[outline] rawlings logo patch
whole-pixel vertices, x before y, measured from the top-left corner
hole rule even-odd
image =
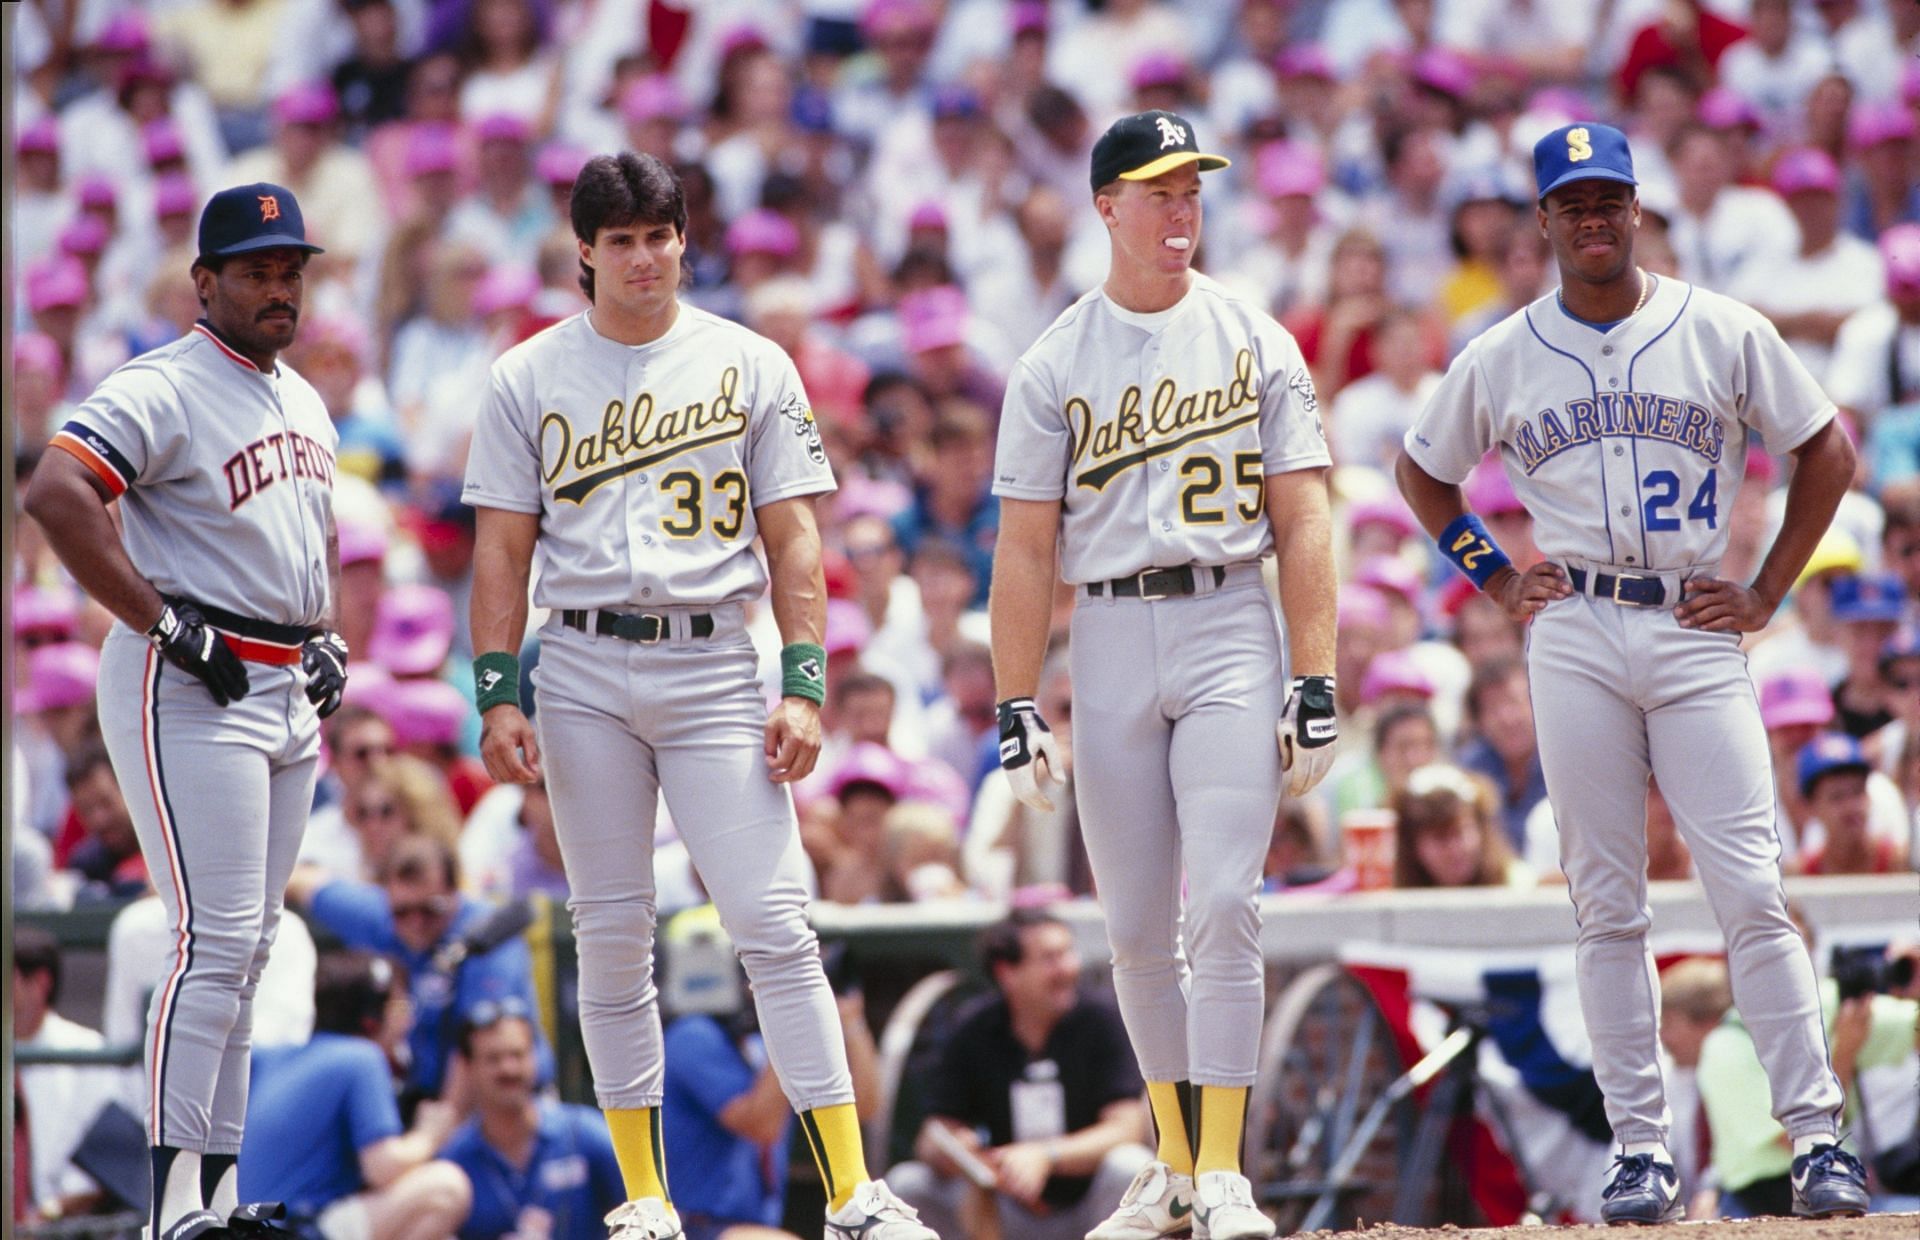
[[[795,423],[794,433],[802,437],[809,457],[816,464],[825,464],[826,456],[817,421],[812,411],[798,391],[787,395],[778,409],[779,415]]]

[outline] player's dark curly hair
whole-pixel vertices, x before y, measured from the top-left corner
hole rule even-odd
[[[679,178],[670,166],[650,154],[626,152],[589,159],[575,180],[570,201],[570,222],[576,238],[591,246],[602,229],[671,223],[679,235],[685,235],[688,217],[684,191]],[[580,286],[590,302],[594,297],[595,285],[593,269],[582,260],[580,267]]]

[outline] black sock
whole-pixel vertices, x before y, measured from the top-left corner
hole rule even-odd
[[[162,1223],[161,1212],[171,1166],[180,1152],[176,1147],[154,1146],[150,1148],[152,1182],[150,1198],[150,1230],[151,1240],[158,1240],[162,1233]]]
[[[217,1188],[224,1175],[237,1165],[237,1155],[208,1153],[202,1156],[200,1178],[202,1200],[210,1204],[214,1201]]]

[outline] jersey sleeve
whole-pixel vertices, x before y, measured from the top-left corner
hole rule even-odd
[[[1274,323],[1264,343],[1263,356],[1270,357],[1260,396],[1260,432],[1263,471],[1267,476],[1331,465],[1324,424],[1313,380],[1297,343]]]
[[[516,358],[503,358],[492,366],[487,391],[473,433],[462,496],[465,504],[528,514],[540,514],[543,504],[537,404],[529,370]]]
[[[836,484],[813,410],[795,365],[789,357],[769,342],[762,342],[754,363],[758,370],[748,428],[747,460],[751,503],[756,507],[799,496],[816,495],[834,492]]]
[[[158,364],[136,362],[113,373],[85,400],[53,437],[51,445],[75,455],[116,497],[135,484],[165,481],[186,470],[191,431],[176,388]]]
[[[1494,443],[1494,406],[1476,348],[1471,346],[1452,363],[1404,438],[1403,445],[1409,457],[1432,477],[1444,483],[1461,484]]]
[[[1032,361],[1023,357],[1016,366],[1005,392],[996,448],[993,494],[1000,497],[1035,501],[1056,500],[1064,497],[1071,452],[1071,437],[1064,408],[1049,377]]]
[[[1786,452],[1801,446],[1835,416],[1837,407],[1771,323],[1757,313],[1752,313],[1735,362],[1735,389],[1742,420],[1762,433],[1769,451]]]

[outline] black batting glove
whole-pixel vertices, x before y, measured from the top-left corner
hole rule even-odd
[[[307,679],[305,690],[307,698],[317,707],[319,718],[326,719],[340,707],[347,678],[348,645],[338,633],[322,630],[312,633],[301,646],[301,665]]]
[[[249,690],[249,676],[244,664],[221,636],[208,626],[198,610],[189,603],[164,603],[162,613],[146,635],[166,660],[204,683],[218,705],[223,707],[246,696]]]
[[[1002,700],[997,706],[997,718],[1000,738],[999,757],[1016,798],[1035,810],[1050,812],[1055,808],[1047,787],[1064,783],[1064,768],[1055,739],[1031,697]]]

